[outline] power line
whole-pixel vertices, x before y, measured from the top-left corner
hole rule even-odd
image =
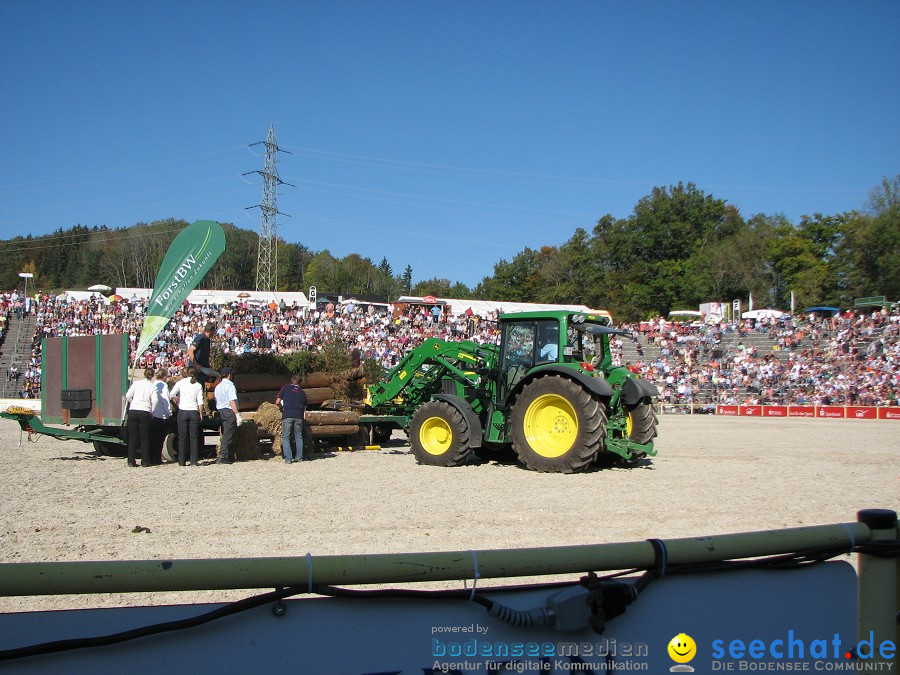
[[[243,146],[237,146],[235,147],[222,149],[175,158],[168,159],[122,167],[111,168],[95,172],[91,172],[69,176],[43,179],[36,181],[32,181],[17,183],[0,184],[0,189],[13,188],[57,182],[132,170],[133,169],[159,165],[179,161],[198,158],[231,151],[243,148]]]
[[[339,153],[325,150],[289,147],[292,151],[330,161],[429,173],[448,173],[452,175],[463,175],[467,174],[487,176],[528,178],[533,179],[616,185],[648,186],[653,187],[661,185],[667,181],[610,179],[595,177],[571,176],[486,169],[392,159]],[[838,192],[851,194],[868,193],[869,188],[816,188],[757,186],[703,185],[705,189],[752,191],[792,192],[809,193],[827,193]],[[700,183],[691,180],[700,187]]]
[[[528,212],[543,213],[551,215],[563,215],[593,217],[595,214],[580,212],[574,212],[532,208],[461,200],[408,193],[387,191],[344,185],[327,183],[306,179],[300,179],[290,178],[300,183],[312,185],[384,195],[455,204]],[[367,198],[362,195],[357,198]]]
[[[68,235],[62,236],[75,236],[90,237],[86,244],[100,243],[140,237],[154,236],[176,232],[180,232],[185,227],[180,227],[171,229],[152,232],[98,238],[89,236],[96,232],[88,232],[80,234]],[[43,245],[43,238],[40,240],[35,240],[35,246],[28,245],[21,242],[15,242],[9,247],[2,248],[4,253],[25,253],[33,251],[60,247],[65,246],[72,246],[72,242],[65,242]],[[112,234],[126,230],[120,230],[106,231],[102,234]],[[148,224],[140,227],[149,227],[153,224]],[[5,242],[0,242],[1,248]]]

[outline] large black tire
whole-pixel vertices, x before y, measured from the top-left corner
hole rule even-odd
[[[527,384],[513,406],[510,421],[513,447],[521,463],[529,469],[542,472],[576,473],[585,470],[594,460],[602,448],[607,431],[607,417],[603,403],[578,383],[558,375],[549,375],[538,378]]]
[[[162,459],[170,464],[178,461],[178,434],[175,432],[171,432],[166,435],[162,449]]]
[[[648,443],[657,436],[657,419],[656,414],[650,402],[646,401],[642,401],[634,406],[630,406],[626,408],[627,421],[626,426],[626,434],[630,440],[636,443],[644,444]]]
[[[409,434],[411,447],[418,463],[439,466],[459,466],[464,464],[471,450],[469,446],[470,436],[468,426],[462,414],[451,405],[443,401],[431,401],[420,406],[412,416]]]

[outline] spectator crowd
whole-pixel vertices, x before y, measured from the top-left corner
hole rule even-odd
[[[804,314],[742,322],[735,327],[729,324],[701,325],[656,321],[622,327],[632,331],[634,346],[638,356],[634,364],[639,373],[656,383],[666,404],[712,406],[716,404],[764,405],[769,404],[879,406],[897,405],[897,393],[900,388],[900,307],[892,310],[849,311],[831,316]],[[621,339],[616,350],[621,354]]]
[[[732,324],[671,323],[661,319],[622,326],[632,335],[612,341],[613,362],[628,365],[658,386],[663,403],[704,406],[723,404],[897,405],[900,377],[900,311],[896,305],[893,310],[848,311],[832,317],[806,313]],[[299,350],[320,350],[329,342],[339,338],[362,359],[373,359],[389,370],[408,351],[429,337],[497,343],[499,339],[495,312],[482,316],[470,311],[456,315],[413,304],[395,316],[386,305],[321,302],[316,310],[283,303],[257,304],[234,302],[223,304],[184,304],[136,364],[177,377],[185,365],[186,345],[210,320],[217,325],[216,339],[226,353],[286,353]],[[84,300],[40,294],[33,299],[14,293],[0,293],[0,351],[9,323],[29,314],[36,318],[27,367],[6,375],[21,380],[21,397],[39,397],[42,339],[46,337],[128,333],[132,352],[136,347],[144,320],[145,302],[134,298],[112,303],[99,294]],[[626,361],[624,354],[629,340],[635,357]]]

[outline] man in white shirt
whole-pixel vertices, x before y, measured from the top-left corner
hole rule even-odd
[[[224,367],[221,372],[222,379],[214,390],[216,407],[221,423],[221,439],[216,464],[230,464],[234,462],[233,448],[236,429],[243,421],[237,406],[237,392],[233,380],[233,370],[229,367]]]
[[[147,368],[144,373],[146,379],[134,381],[129,388],[125,397],[128,404],[127,424],[128,430],[128,466],[137,467],[136,459],[138,449],[140,445],[141,467],[151,466],[151,444],[150,440],[152,411],[157,406],[158,396],[156,388],[152,380],[154,373],[153,368]]]

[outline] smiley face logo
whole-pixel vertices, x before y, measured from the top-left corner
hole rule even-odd
[[[680,633],[672,638],[668,644],[667,650],[669,655],[672,660],[679,664],[685,664],[692,660],[696,654],[696,643],[688,634]]]

